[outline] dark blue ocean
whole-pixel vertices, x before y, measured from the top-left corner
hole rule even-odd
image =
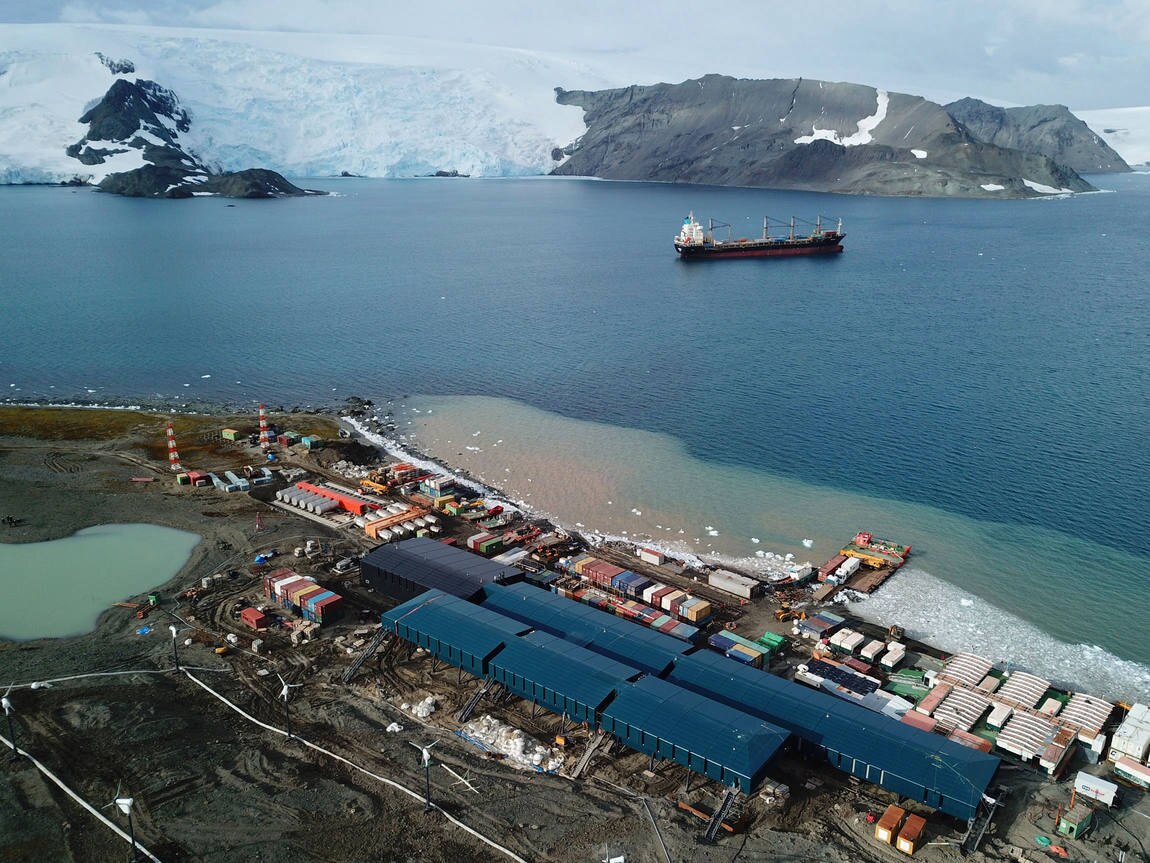
[[[770,545],[823,559],[854,505],[885,532],[915,545],[924,576],[957,590],[937,627],[969,602],[983,607],[983,632],[1028,625],[1073,647],[1146,663],[1150,648],[1128,628],[1150,608],[1150,566],[1142,550],[1150,525],[1145,489],[1150,471],[1150,316],[1146,277],[1150,176],[1094,177],[1108,193],[1028,201],[915,200],[573,180],[312,180],[304,185],[336,192],[334,197],[271,201],[145,201],[56,188],[0,188],[4,259],[0,272],[0,386],[9,399],[165,405],[332,405],[353,394],[414,409],[428,397],[464,428],[467,405],[504,405],[487,415],[548,424],[547,435],[524,434],[520,448],[562,449],[594,424],[602,452],[633,431],[670,446],[644,473],[634,466],[660,445],[636,442],[626,461],[634,504],[658,498],[669,522],[711,500],[684,541],[719,535],[711,550],[742,558]],[[846,252],[831,258],[681,262],[670,240],[689,210],[735,224],[734,236],[755,235],[763,218],[844,218]],[[591,500],[581,476],[623,470],[608,452],[568,464],[568,493]],[[466,451],[425,427],[425,446],[450,460]],[[905,582],[891,591],[908,615],[924,587]],[[703,477],[691,485],[674,479],[675,466],[691,462]],[[819,523],[780,529],[788,511]],[[512,401],[470,402],[459,395]]]

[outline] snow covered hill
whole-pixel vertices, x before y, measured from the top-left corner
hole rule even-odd
[[[136,168],[139,154],[125,154],[102,165],[84,166],[64,153],[85,134],[78,118],[102,97],[116,77],[152,80],[174,92],[190,116],[191,130],[180,139],[200,160],[221,171],[261,166],[292,176],[321,176],[348,172],[372,176],[412,176],[450,169],[480,177],[542,174],[555,166],[551,152],[584,132],[581,110],[556,104],[553,87],[577,80],[603,86],[604,78],[576,60],[515,50],[408,38],[194,30],[92,25],[0,25],[0,182],[54,182],[82,174],[99,181],[106,173]],[[115,73],[97,55],[131,61],[135,71]]]

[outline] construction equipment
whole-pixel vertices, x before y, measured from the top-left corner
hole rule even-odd
[[[805,611],[798,610],[794,609],[789,605],[784,604],[781,608],[777,609],[774,613],[775,620],[781,622],[795,620],[805,620],[807,616]]]

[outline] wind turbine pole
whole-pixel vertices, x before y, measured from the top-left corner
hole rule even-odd
[[[131,812],[131,807],[129,807],[127,816],[128,820],[129,831],[131,846],[131,855],[129,859],[130,863],[135,863],[139,860],[138,849],[134,833],[134,824]]]
[[[169,627],[172,637],[172,642],[174,665],[176,671],[182,671],[178,655],[177,644],[177,639],[178,631],[176,625],[170,625]]]
[[[425,776],[425,813],[430,813],[433,809],[430,799],[430,772],[431,762],[429,757],[424,760]]]
[[[3,700],[3,708],[6,716],[8,728],[9,738],[11,742],[11,751],[10,760],[15,761],[18,756],[18,751],[14,726],[13,711],[11,703],[8,697],[4,695]]]
[[[285,711],[286,739],[290,742],[293,738],[290,719],[290,710],[287,698],[284,699]]]

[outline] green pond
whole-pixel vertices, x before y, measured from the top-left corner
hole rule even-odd
[[[93,630],[99,615],[114,602],[149,592],[175,575],[188,559],[201,538],[197,534],[149,524],[116,524],[86,528],[66,538],[47,542],[18,544],[0,544],[0,586],[5,600],[0,605],[0,638],[17,640],[78,635]]]

